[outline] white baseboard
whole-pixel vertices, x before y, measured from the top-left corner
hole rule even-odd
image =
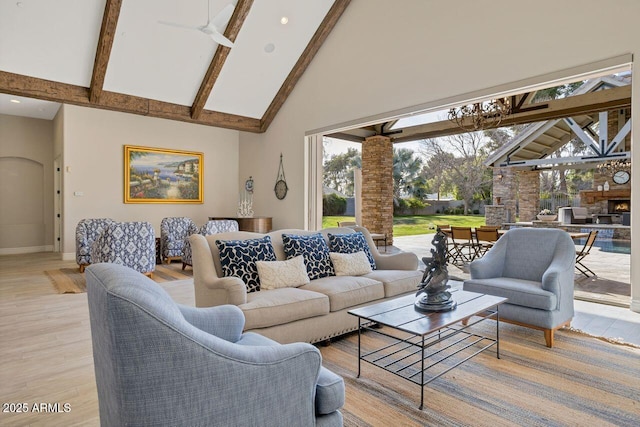
[[[636,299],[635,299],[631,301],[630,307],[631,311],[633,311],[639,313],[640,313],[640,300]]]
[[[62,260],[67,261],[74,261],[76,258],[76,253],[74,252],[70,253],[62,253]]]
[[[0,255],[9,255],[30,253],[45,252],[54,252],[54,245],[45,245],[43,246],[24,247],[16,248],[0,248]]]

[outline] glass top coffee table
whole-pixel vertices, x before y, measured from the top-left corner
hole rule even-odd
[[[361,373],[361,361],[367,362],[415,383],[421,386],[420,410],[424,407],[424,386],[454,368],[480,353],[495,345],[497,358],[500,358],[499,349],[499,319],[498,306],[508,300],[504,298],[459,290],[453,290],[452,295],[457,303],[456,310],[441,312],[422,312],[415,310],[414,305],[416,298],[413,294],[347,311],[358,318],[358,378]],[[473,326],[488,319],[495,319],[495,338],[480,334]],[[375,349],[363,349],[362,336],[363,331],[370,331],[378,336]],[[470,323],[469,318],[476,315],[479,317]]]

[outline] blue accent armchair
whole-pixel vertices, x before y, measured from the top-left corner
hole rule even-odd
[[[197,233],[204,236],[213,234],[226,232],[239,231],[239,223],[235,220],[210,220],[200,227]],[[185,239],[184,248],[182,259],[182,270],[184,270],[187,265],[192,266],[192,250],[190,241],[187,235]]]
[[[168,264],[173,260],[179,260],[183,257],[185,242],[189,236],[197,231],[197,227],[193,220],[187,217],[166,217],[161,220],[160,229],[162,260]]]
[[[483,257],[470,263],[471,280],[464,280],[463,290],[509,298],[507,302],[501,305],[499,309],[500,319],[521,325],[544,331],[547,348],[553,346],[555,330],[570,325],[574,312],[574,287],[575,245],[567,232],[558,229],[536,228],[520,228],[507,231]]]
[[[343,420],[339,410],[344,403],[344,383],[341,377],[322,367],[320,351],[310,344],[298,343],[282,345],[255,333],[243,333],[244,315],[238,307],[227,305],[205,308],[197,308],[176,304],[163,288],[151,280],[128,268],[113,264],[95,264],[86,269],[88,299],[93,351],[101,424],[109,426],[185,426],[206,425],[229,426],[342,426]]]
[[[79,221],[76,227],[76,261],[79,266],[80,272],[84,272],[85,267],[91,264],[91,250],[95,241],[106,227],[114,222],[112,219],[106,218],[94,218],[90,219],[83,219]]]
[[[155,268],[155,233],[151,224],[147,222],[114,222],[106,227],[94,243],[91,253],[92,263],[112,263],[121,264],[136,270],[141,273],[151,276]]]

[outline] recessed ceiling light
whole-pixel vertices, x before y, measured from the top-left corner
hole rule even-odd
[[[282,25],[286,25],[287,24],[289,20],[288,21],[288,17],[284,16],[283,16],[280,21]]]
[[[21,103],[21,101],[16,99],[11,99],[10,101],[11,103],[15,103],[17,104]]]
[[[275,49],[275,45],[273,43],[269,43],[265,45],[264,50],[267,53],[272,53]]]

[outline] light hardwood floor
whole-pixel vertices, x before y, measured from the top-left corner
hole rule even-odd
[[[14,413],[0,412],[0,426],[86,426],[99,425],[97,394],[94,375],[88,310],[86,294],[56,294],[44,271],[62,268],[75,268],[75,263],[71,261],[60,261],[56,253],[0,256],[0,392],[2,404],[25,403],[30,411],[26,413]],[[595,335],[604,335],[640,344],[640,314],[631,312],[627,309],[605,306],[600,310],[601,316],[591,307],[599,305],[576,301],[576,315],[573,326]],[[188,280],[160,283],[178,303],[194,305],[193,288]],[[33,412],[33,404],[59,404],[62,411],[65,403],[69,404],[71,411],[59,413]]]

